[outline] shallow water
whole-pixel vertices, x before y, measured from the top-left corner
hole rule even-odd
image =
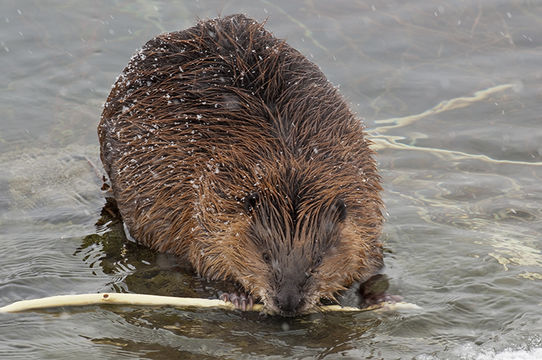
[[[2,95],[0,101],[0,305],[23,299],[61,294],[124,291],[185,296],[215,296],[216,284],[207,284],[179,268],[174,259],[123,241],[116,222],[101,219],[100,213],[105,201],[101,186],[96,130],[101,108],[115,79],[136,49],[158,33],[191,27],[195,18],[242,12],[267,23],[267,27],[318,64],[364,119],[376,147],[385,189],[384,195],[388,214],[383,236],[387,251],[385,272],[390,278],[392,291],[421,306],[422,310],[393,313],[325,314],[286,320],[232,312],[120,307],[98,307],[0,315],[0,358],[75,358],[79,356],[102,358],[289,358],[542,359],[542,192],[540,184],[542,179],[542,3],[534,1],[379,1],[296,2],[294,1],[201,1],[167,4],[157,1],[119,2],[27,2],[5,1],[0,4],[0,55]]]

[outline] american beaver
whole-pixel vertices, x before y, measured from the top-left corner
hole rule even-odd
[[[265,30],[263,25],[241,14],[201,22],[187,30],[162,34],[146,43],[132,58],[116,82],[105,104],[99,128],[102,161],[109,176],[114,197],[129,234],[139,242],[163,252],[171,252],[187,259],[201,276],[211,279],[228,279],[238,284],[243,292],[260,299],[268,310],[287,316],[296,315],[318,304],[321,299],[333,299],[339,291],[374,274],[382,265],[382,246],[378,239],[383,222],[380,178],[360,120],[353,115],[345,101],[317,67],[297,51]]]

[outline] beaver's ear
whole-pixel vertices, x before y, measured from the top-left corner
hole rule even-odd
[[[334,200],[334,201],[331,208],[332,213],[335,213],[339,222],[343,222],[346,218],[347,214],[346,204],[344,202],[341,198],[338,198]]]
[[[257,192],[253,192],[248,195],[243,199],[245,210],[248,213],[252,212],[258,205],[259,201],[259,195]]]

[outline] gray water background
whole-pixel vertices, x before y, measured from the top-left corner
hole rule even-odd
[[[0,262],[0,306],[23,299],[62,294],[125,291],[162,293],[145,284],[149,272],[165,274],[185,285],[185,297],[192,284],[200,291],[203,283],[172,270],[172,259],[137,248],[128,260],[99,243],[87,244],[88,235],[107,233],[107,226],[95,226],[105,201],[98,175],[88,160],[100,169],[96,131],[102,106],[115,79],[138,47],[159,33],[191,27],[197,19],[242,12],[260,21],[267,19],[267,28],[318,64],[363,119],[376,147],[383,180],[387,217],[383,238],[387,251],[385,273],[390,277],[391,291],[421,306],[422,310],[393,313],[329,314],[286,320],[217,311],[93,307],[63,311],[0,315],[0,359],[77,358],[262,358],[505,359],[542,357],[542,188],[542,1],[172,1],[5,1],[0,2]]]

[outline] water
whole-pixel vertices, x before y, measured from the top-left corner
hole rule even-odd
[[[184,296],[215,296],[215,287],[194,277],[171,258],[125,242],[119,234],[118,224],[100,218],[105,201],[101,187],[96,130],[101,108],[115,79],[136,49],[160,32],[190,27],[195,18],[242,12],[267,23],[267,27],[318,64],[364,118],[376,147],[385,187],[384,195],[388,214],[383,236],[387,251],[386,270],[393,292],[422,307],[421,311],[380,314],[325,314],[285,320],[219,311],[100,307],[0,315],[0,358],[75,358],[79,356],[102,358],[280,358],[537,359],[542,357],[542,224],[541,220],[542,140],[542,71],[539,65],[542,54],[542,3],[534,1],[503,1],[436,1],[324,2],[260,1],[120,2],[2,2],[0,16],[1,113],[0,156],[0,304],[58,294],[127,291]]]

